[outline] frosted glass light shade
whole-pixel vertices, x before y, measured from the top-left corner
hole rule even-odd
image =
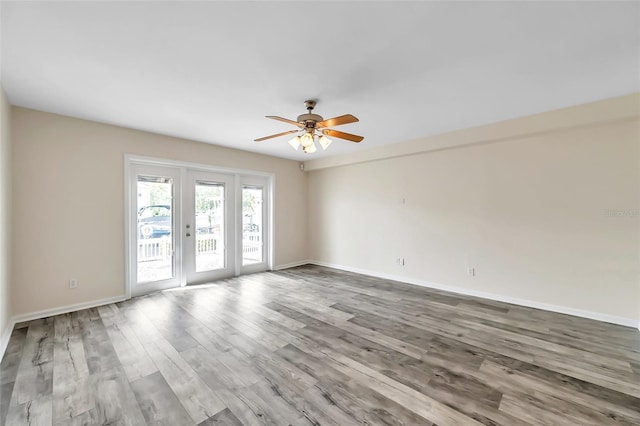
[[[315,145],[312,140],[312,144],[306,147],[303,146],[303,150],[305,153],[309,153],[309,154],[313,153],[317,151],[317,149]]]
[[[309,133],[304,133],[306,134],[302,135],[300,142],[303,148],[306,148],[313,145],[314,144],[314,140],[313,135]]]
[[[320,136],[318,143],[319,142],[323,149],[324,150],[326,150],[332,142],[333,141],[324,135]]]
[[[301,140],[300,142],[301,137],[299,136],[297,136],[293,138],[288,142],[293,148],[296,152],[301,144]]]

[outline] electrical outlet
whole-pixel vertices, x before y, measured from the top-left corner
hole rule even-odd
[[[399,258],[396,258],[396,264],[400,266],[404,266],[405,264],[405,259],[401,257],[397,257]]]
[[[468,268],[468,275],[472,277],[476,276],[475,275],[475,268],[471,267],[472,268]]]
[[[69,287],[70,289],[74,289],[78,287],[78,281],[75,279],[70,279],[69,282]]]

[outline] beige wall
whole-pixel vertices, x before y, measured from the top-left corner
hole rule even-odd
[[[0,85],[0,342],[2,341],[3,334],[9,322],[9,319],[12,314],[10,307],[10,246],[11,228],[10,224],[11,206],[11,163],[10,159],[11,155],[10,132],[10,108],[6,96],[2,87]],[[2,343],[0,343],[0,353],[3,351]]]
[[[12,315],[20,315],[124,294],[124,229],[123,159],[124,153],[276,173],[275,266],[301,261],[308,259],[491,294],[638,320],[640,216],[607,217],[604,210],[635,211],[640,205],[638,96],[616,103],[606,102],[485,126],[358,153],[354,156],[316,160],[306,164],[311,173],[301,173],[296,162],[14,107],[11,111],[13,175],[13,209],[3,209],[2,223],[7,226],[7,214],[13,214],[12,228],[21,236],[12,240]],[[2,96],[2,171],[7,170],[9,108]],[[9,178],[2,174],[3,207],[9,205]],[[68,290],[68,278],[78,278],[79,289]],[[395,257],[405,257],[406,266],[397,266]],[[475,267],[476,277],[467,276],[468,267]]]
[[[471,292],[479,292],[635,320],[639,319],[639,245],[640,215],[638,151],[640,142],[637,96],[635,102],[624,101],[636,118],[588,124],[592,119],[582,120],[581,126],[536,132],[531,120],[541,122],[563,121],[553,112],[530,119],[477,129],[474,145],[473,129],[443,137],[423,139],[423,147],[436,146],[436,150],[388,159],[371,159],[361,153],[366,162],[348,165],[348,159],[320,160],[306,168],[318,168],[309,173],[309,218],[310,258],[322,262],[465,289]],[[528,136],[504,137],[497,129],[526,127]],[[464,137],[465,145],[448,149],[432,142],[445,140],[453,146]],[[607,217],[605,210],[631,211],[631,216]],[[562,113],[579,117],[585,110],[571,109]],[[399,267],[394,260],[404,256],[407,265]],[[601,104],[599,108],[609,111],[614,104]],[[476,268],[475,278],[468,275],[468,267]],[[324,168],[332,161],[340,166]],[[414,151],[421,141],[414,141],[412,147]]]
[[[307,216],[306,175],[300,171],[297,162],[112,126],[20,108],[12,107],[13,174],[13,228],[20,237],[13,240],[13,275],[12,298],[13,316],[121,295],[125,292],[124,224],[124,154],[131,154],[164,158],[181,161],[275,173],[276,178],[275,201],[275,241],[274,266],[306,260],[306,220]],[[78,278],[79,288],[70,291],[67,284],[70,278]]]

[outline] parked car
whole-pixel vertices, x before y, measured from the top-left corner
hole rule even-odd
[[[171,235],[172,226],[171,205],[152,205],[140,208],[138,212],[138,229],[140,238],[158,238]]]

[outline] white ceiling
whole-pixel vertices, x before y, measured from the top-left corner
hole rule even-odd
[[[304,111],[303,100],[313,98],[320,100],[315,112],[327,118],[350,112],[362,121],[338,129],[366,136],[360,145],[336,139],[328,151],[313,153],[313,158],[340,154],[634,92],[640,90],[640,2],[162,2],[6,2],[1,2],[1,80],[11,104],[298,160],[311,159],[287,145],[287,136],[255,144],[255,138],[292,129],[286,124],[266,119],[263,115],[277,115],[294,119]]]

